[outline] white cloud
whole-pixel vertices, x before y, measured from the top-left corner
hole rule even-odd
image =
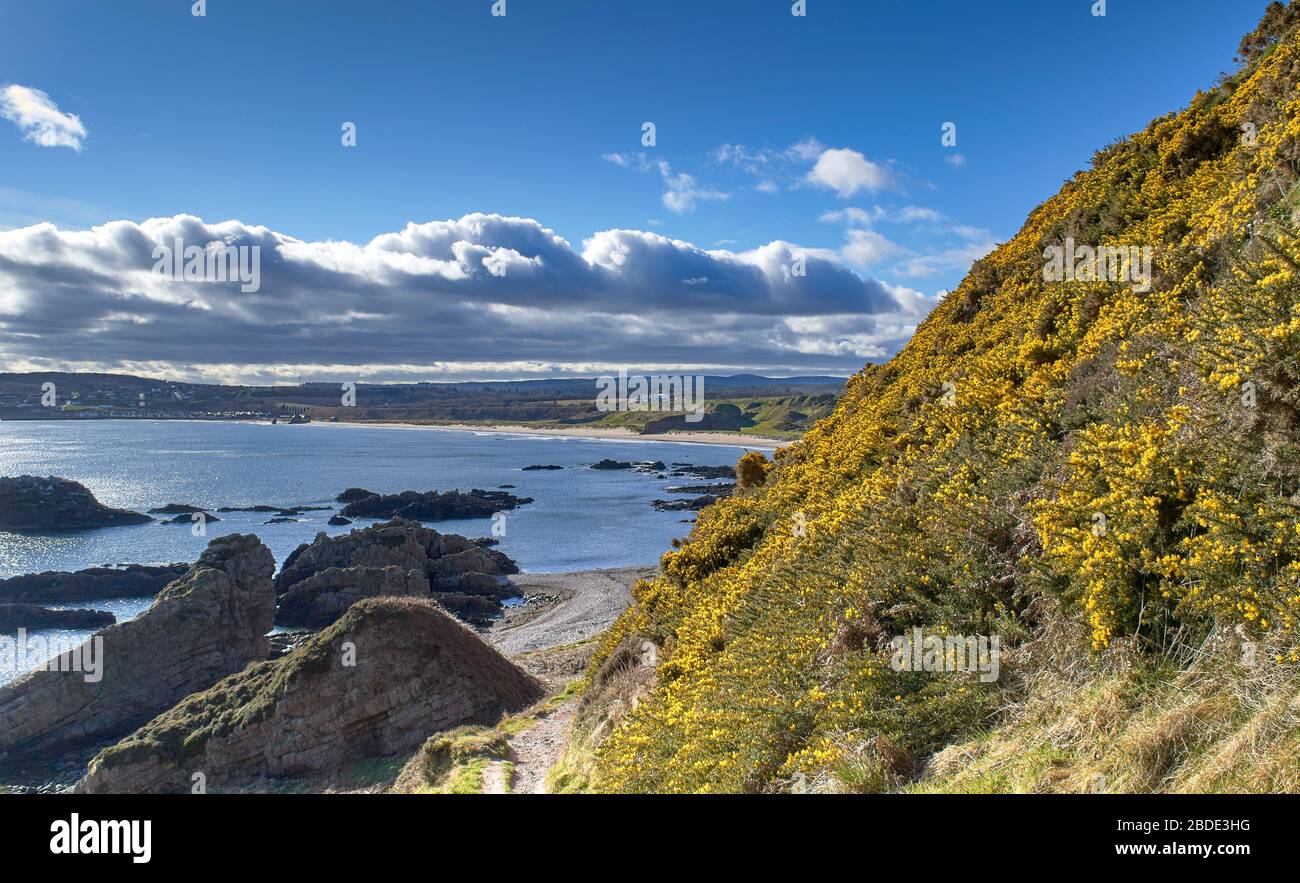
[[[851,263],[861,266],[870,266],[905,253],[905,249],[873,230],[859,229],[851,229],[846,234],[847,242],[842,251],[843,256]]]
[[[952,228],[953,233],[967,240],[991,240],[991,234],[987,229],[965,225],[957,225]]]
[[[725,201],[730,198],[730,194],[698,185],[694,177],[686,173],[674,173],[667,162],[662,160],[657,163],[666,188],[661,200],[665,207],[677,214],[685,214],[693,212],[700,201]]]
[[[903,223],[922,222],[938,223],[946,218],[942,213],[932,209],[914,206],[906,206],[895,215],[896,219]]]
[[[959,168],[965,166],[967,162],[967,159],[965,155],[960,153],[955,153],[945,157],[945,162],[950,165]]]
[[[752,148],[742,144],[724,144],[712,151],[711,155],[715,162],[737,166],[757,176],[763,169],[793,163],[808,163],[816,159],[825,148],[817,139],[810,137],[782,149],[776,149],[768,147]]]
[[[818,219],[824,223],[842,223],[848,225],[856,225],[867,226],[884,216],[884,210],[877,206],[870,210],[854,207],[824,212]]]
[[[901,275],[908,277],[921,277],[933,275],[942,271],[959,271],[964,273],[975,261],[987,255],[998,246],[992,237],[972,242],[966,245],[920,256],[908,261],[899,271]]]
[[[24,133],[24,139],[45,147],[67,147],[80,152],[88,133],[78,116],[61,112],[51,97],[41,90],[15,84],[11,84],[0,88],[0,115],[12,122]]]
[[[688,214],[694,211],[700,201],[727,201],[731,194],[699,185],[691,174],[674,172],[668,162],[662,159],[651,160],[644,154],[607,153],[602,155],[603,159],[625,168],[632,168],[642,172],[652,170],[658,171],[666,188],[661,198],[663,205],[676,214]]]
[[[600,230],[576,247],[532,219],[472,213],[458,219],[408,225],[364,243],[307,240],[237,221],[210,223],[191,215],[109,223],[84,230],[64,230],[47,223],[0,233],[0,364],[46,370],[77,366],[199,379],[263,379],[274,376],[409,379],[423,371],[444,376],[516,376],[560,364],[714,365],[723,351],[731,367],[773,373],[848,372],[859,368],[862,354],[893,351],[906,341],[917,321],[913,300],[851,270],[840,253],[777,241],[746,251],[708,249],[641,230]],[[241,293],[238,282],[178,281],[154,273],[154,248],[177,240],[202,247],[213,242],[260,247],[260,292]],[[786,321],[819,317],[821,331],[792,332]],[[806,274],[794,275],[795,258],[802,256]],[[847,330],[835,316],[857,317]]]
[[[822,152],[812,170],[808,173],[807,180],[811,183],[834,190],[842,198],[848,198],[860,191],[872,192],[896,186],[896,177],[890,169],[867,159],[863,154],[850,149],[832,148]]]

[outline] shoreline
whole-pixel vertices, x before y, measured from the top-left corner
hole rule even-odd
[[[695,433],[675,432],[651,435],[644,435],[621,427],[599,428],[569,427],[537,427],[513,424],[431,424],[388,421],[342,421],[335,423],[314,420],[310,425],[372,427],[482,433],[504,435],[524,435],[651,443],[662,442],[681,444],[702,444],[770,450],[786,447],[795,443],[794,439],[778,439],[727,432],[705,432]]]
[[[515,424],[418,423],[395,421],[340,421],[335,423],[314,418],[307,426],[341,426],[464,432],[505,435],[522,435],[649,443],[698,444],[768,450],[783,448],[795,443],[798,439],[781,439],[730,432],[707,431],[696,433],[674,431],[662,434],[644,435],[622,427],[593,428],[585,427],[539,427]],[[268,421],[260,419],[210,418],[196,417],[158,418],[154,417],[124,418],[92,418],[96,421],[117,420],[270,425]],[[16,423],[42,422],[42,418],[0,420]],[[66,418],[44,418],[44,422],[84,422]]]

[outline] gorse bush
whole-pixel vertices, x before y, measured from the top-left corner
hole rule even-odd
[[[744,492],[704,510],[688,542],[664,556],[660,576],[637,586],[635,604],[612,629],[594,665],[627,638],[647,638],[660,646],[656,687],[624,715],[598,748],[593,787],[614,790],[779,790],[826,787],[872,790],[899,788],[944,747],[995,728],[1035,675],[1029,647],[1051,623],[1077,658],[1101,671],[1117,650],[1153,659],[1223,628],[1287,647],[1300,609],[1300,303],[1296,286],[1300,265],[1300,51],[1296,5],[1276,7],[1241,49],[1246,66],[1185,109],[1104,150],[944,299],[892,362],[856,374],[835,411],[771,464],[745,463]],[[970,672],[897,671],[890,663],[889,641],[915,627],[937,635],[1000,635],[1003,649],[1001,678],[986,683]],[[1111,277],[1045,280],[1046,250],[1070,240],[1089,247],[1152,248],[1150,287]]]

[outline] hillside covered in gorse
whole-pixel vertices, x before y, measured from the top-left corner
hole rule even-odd
[[[703,511],[691,536],[669,554],[596,653],[557,788],[611,791],[1293,791],[1300,790],[1300,661],[1295,636],[1300,603],[1300,297],[1300,2],[1272,5],[1258,30],[1243,39],[1237,68],[1185,108],[1104,149],[941,302],[895,359],[857,373],[835,412],[769,463],[752,454],[741,463],[741,492]],[[950,664],[968,642],[982,647],[978,667]],[[938,644],[947,656],[918,663]],[[898,638],[918,639],[900,656]]]

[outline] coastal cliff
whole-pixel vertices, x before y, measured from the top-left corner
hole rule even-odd
[[[274,623],[275,597],[271,579],[275,559],[255,536],[229,535],[213,540],[192,569],[162,590],[150,608],[134,620],[110,626],[79,647],[60,655],[52,665],[37,669],[0,688],[0,764],[32,759],[46,760],[123,735],[195,690],[203,689],[254,660],[264,659],[270,650],[267,635]]]
[[[76,790],[80,793],[131,793],[190,792],[198,772],[208,788],[273,787],[269,780],[337,773],[351,762],[412,751],[434,732],[467,723],[493,723],[505,712],[521,709],[542,696],[541,686],[426,598],[364,599],[310,642],[282,659],[256,664],[187,699],[95,758]]]

